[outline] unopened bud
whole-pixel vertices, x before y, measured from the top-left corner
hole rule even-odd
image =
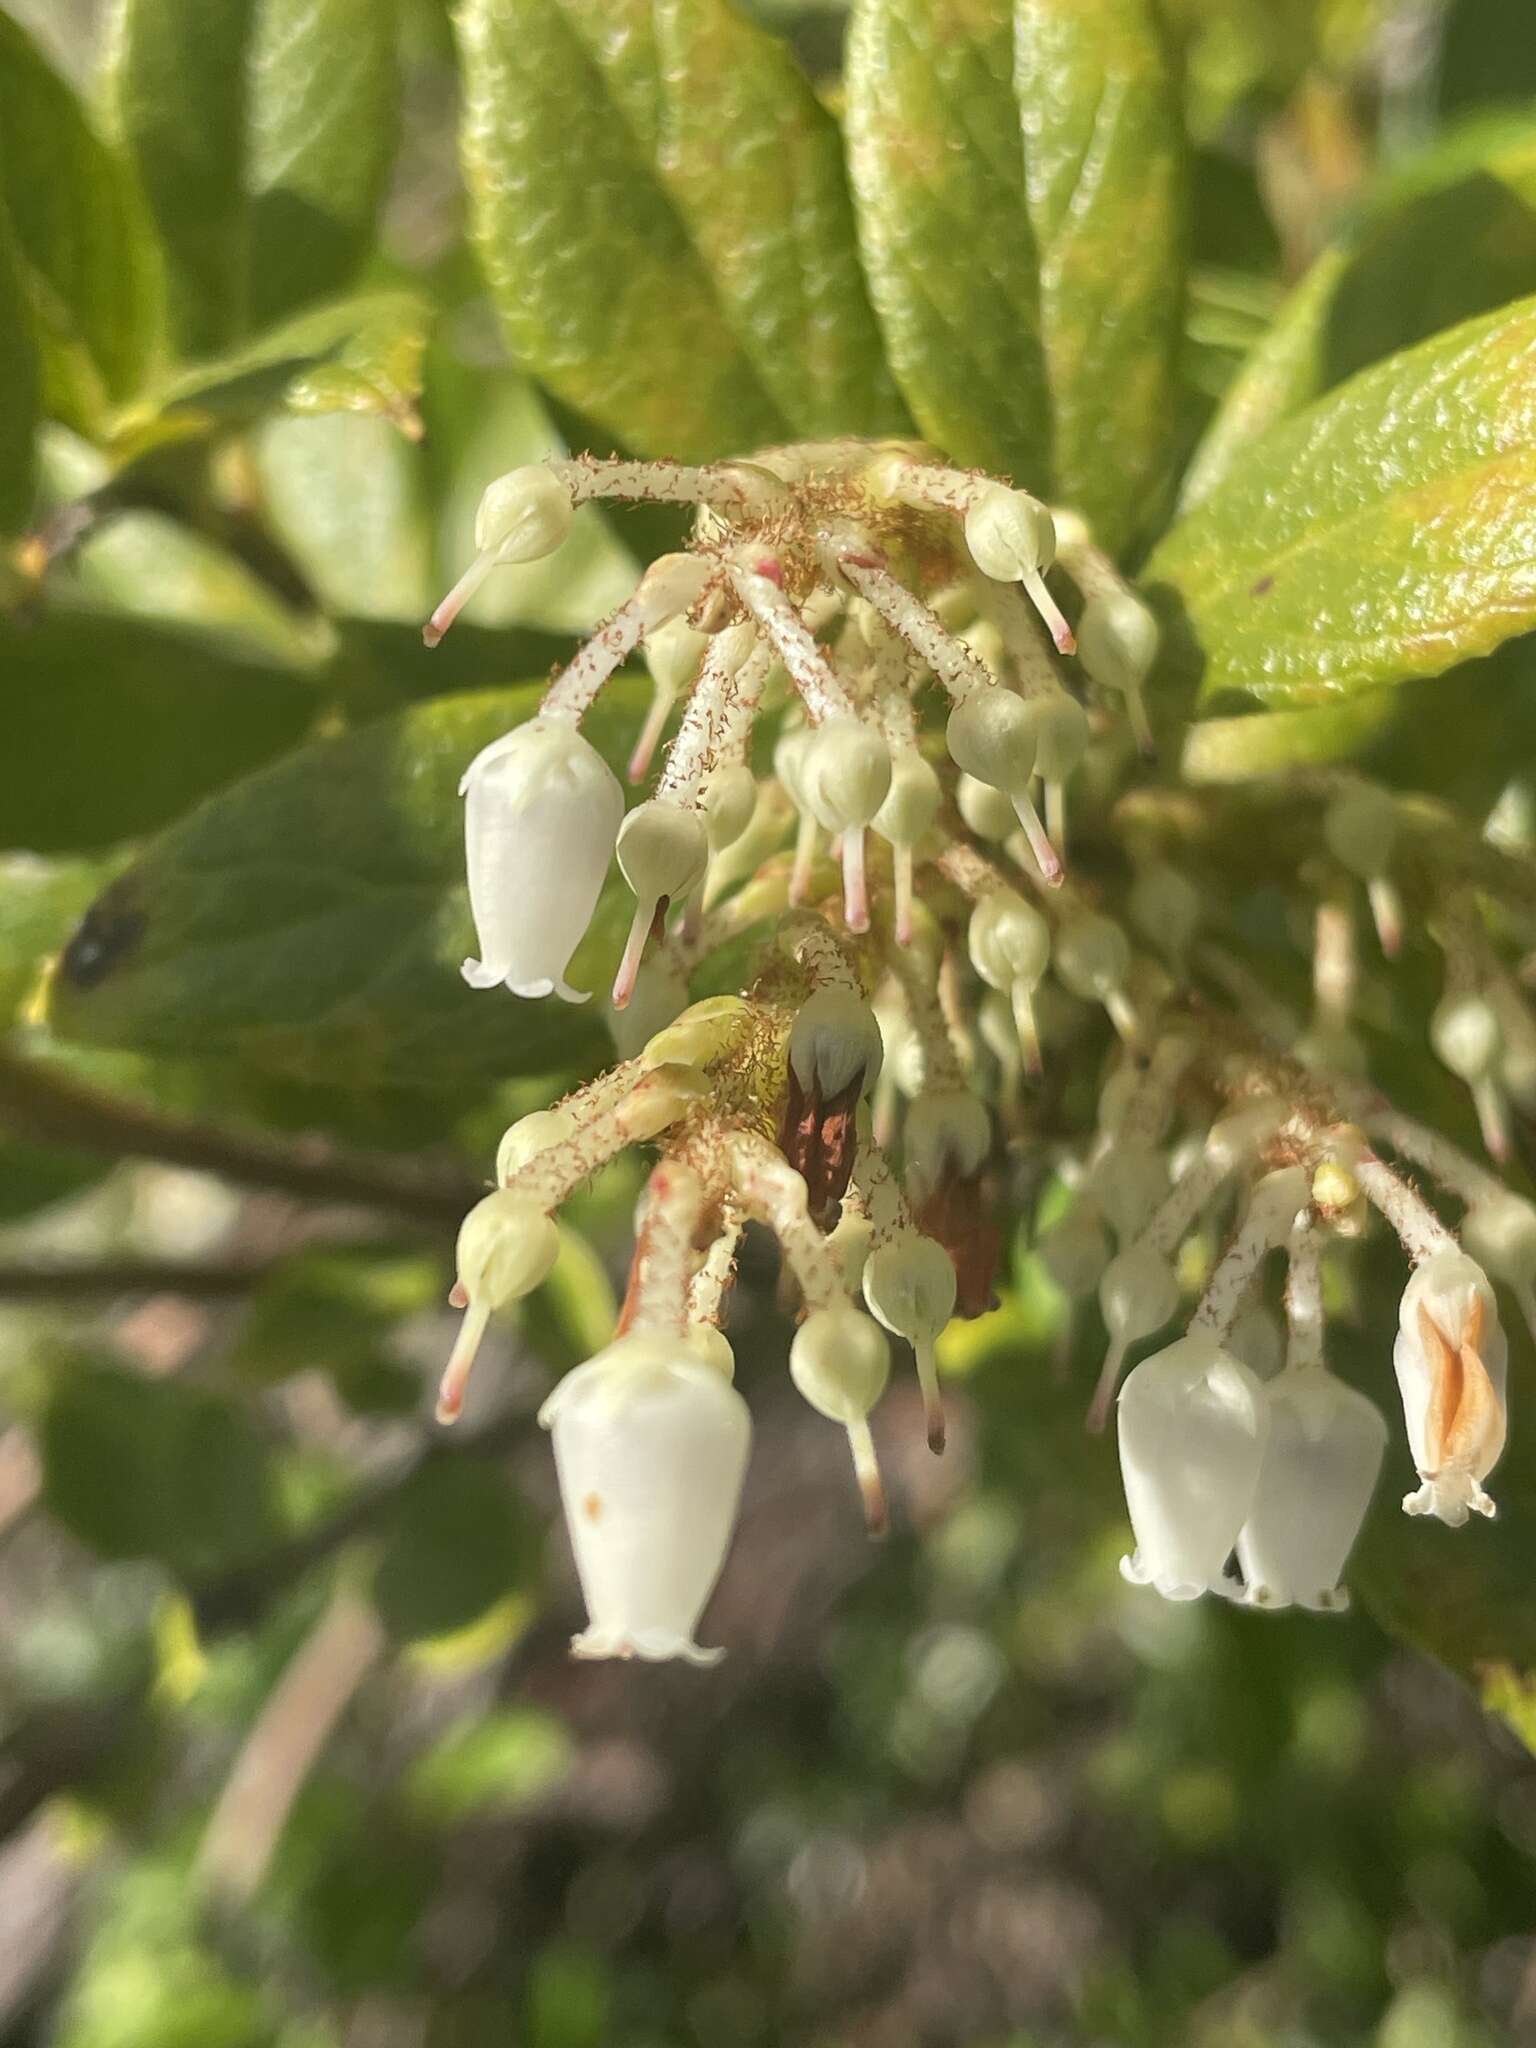
[[[811,1406],[824,1416],[844,1426],[864,1421],[883,1393],[889,1378],[890,1361],[888,1341],[877,1325],[850,1305],[814,1310],[799,1327],[791,1343],[789,1364],[793,1383]]]
[[[889,749],[882,735],[872,726],[856,718],[833,717],[811,732],[798,764],[804,803],[823,828],[834,833],[867,826],[878,812],[891,787],[892,767]]]
[[[1065,782],[1084,758],[1090,739],[1090,727],[1087,713],[1077,699],[1060,688],[1024,700],[1036,737],[1036,772],[1048,782]]]
[[[749,768],[742,764],[732,764],[714,770],[705,781],[700,796],[710,853],[717,853],[738,841],[751,822],[757,802],[757,784]]]
[[[946,728],[946,743],[952,759],[966,773],[1011,795],[1027,793],[1036,761],[1036,731],[1023,699],[1001,686],[979,687],[951,711]]]
[[[1175,964],[1181,963],[1204,916],[1204,901],[1198,888],[1179,870],[1161,861],[1141,867],[1130,890],[1129,905],[1131,920],[1142,934]]]
[[[506,1130],[500,1142],[496,1158],[496,1179],[499,1186],[504,1186],[522,1169],[544,1152],[572,1136],[577,1128],[576,1120],[570,1111],[561,1106],[526,1114]]]
[[[973,910],[968,927],[968,951],[979,975],[990,987],[1006,992],[1021,984],[1032,989],[1044,975],[1051,956],[1051,930],[1039,913],[1012,891],[997,888],[982,897]]]
[[[475,546],[483,553],[491,554],[499,565],[529,562],[553,553],[568,537],[575,515],[568,488],[544,465],[529,465],[517,468],[493,481],[482,494],[475,521]]]
[[[1430,1040],[1439,1059],[1456,1077],[1469,1082],[1483,1079],[1492,1072],[1501,1050],[1502,1038],[1497,1015],[1486,999],[1476,993],[1446,997],[1437,1007],[1430,1021]]]
[[[743,997],[724,995],[705,999],[688,1007],[644,1046],[642,1057],[647,1066],[679,1063],[702,1068],[732,1050],[752,1027],[752,1013]]]
[[[949,1179],[969,1180],[979,1172],[990,1152],[992,1139],[991,1120],[986,1107],[978,1096],[965,1089],[924,1090],[917,1095],[908,1109],[903,1132],[908,1187],[914,1202],[920,1207]]]
[[[699,1068],[681,1063],[668,1063],[652,1067],[619,1108],[618,1117],[627,1143],[648,1142],[700,1102],[708,1100],[714,1092],[710,1079]]]
[[[1341,864],[1361,879],[1368,881],[1384,873],[1391,861],[1398,833],[1398,813],[1395,801],[1388,792],[1372,784],[1360,783],[1335,798],[1324,813],[1323,828],[1327,845]]]
[[[471,1303],[500,1309],[531,1291],[545,1280],[559,1251],[558,1230],[549,1216],[533,1201],[502,1188],[488,1195],[466,1215],[457,1239],[456,1258],[459,1284]]]
[[[665,692],[669,700],[690,685],[696,677],[709,640],[680,617],[675,617],[654,628],[646,637],[645,657],[652,676],[659,689]]]
[[[815,989],[797,1013],[790,1037],[789,1062],[798,1085],[808,1095],[815,1093],[824,1104],[857,1083],[861,1094],[867,1092],[879,1075],[883,1058],[883,1043],[879,1024],[869,1003],[851,988],[825,987]]]
[[[958,780],[956,792],[957,804],[965,824],[977,837],[990,842],[1000,843],[1013,835],[1017,828],[1017,816],[1006,792],[970,774],[962,774]]]
[[[627,814],[617,836],[617,853],[621,871],[640,903],[654,906],[663,899],[674,902],[686,896],[702,877],[708,860],[708,839],[703,813],[651,798]]]
[[[893,759],[889,790],[872,821],[875,831],[894,847],[914,847],[933,826],[942,800],[942,787],[934,767],[915,749],[907,748]]]
[[[1010,582],[1041,573],[1052,565],[1056,554],[1056,531],[1049,509],[1025,492],[998,485],[979,493],[964,517],[964,535],[969,552],[983,574],[997,581]]]
[[[863,1292],[870,1311],[888,1331],[915,1344],[931,1345],[953,1317],[957,1290],[956,1270],[950,1254],[938,1242],[918,1232],[903,1231],[900,1236],[886,1243],[871,1255],[863,1268]]]
[[[1467,1250],[1489,1270],[1520,1290],[1536,1286],[1536,1205],[1514,1193],[1503,1191],[1485,1196],[1471,1207],[1462,1223],[1460,1235]]]
[[[1077,630],[1079,655],[1090,677],[1101,686],[1127,694],[1138,693],[1152,670],[1161,640],[1156,618],[1148,606],[1129,589],[1094,594],[1085,606]]]
[[[695,605],[718,572],[713,562],[699,555],[676,553],[658,557],[643,574],[635,594],[645,632],[649,633],[665,623],[687,612]]]
[[[1057,932],[1052,957],[1057,977],[1069,991],[1083,999],[1101,1001],[1123,986],[1131,964],[1131,948],[1121,927],[1107,917],[1091,913],[1063,921]]]

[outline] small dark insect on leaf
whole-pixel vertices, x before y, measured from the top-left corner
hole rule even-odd
[[[148,922],[143,912],[108,895],[88,910],[62,954],[61,969],[65,978],[80,990],[96,986],[140,942]]]
[[[1273,574],[1264,574],[1252,586],[1251,593],[1254,597],[1265,595],[1273,588],[1275,580]]]

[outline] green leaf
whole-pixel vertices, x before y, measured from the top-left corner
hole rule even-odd
[[[422,365],[433,317],[427,301],[413,291],[385,290],[350,294],[307,308],[218,354],[175,371],[155,396],[161,407],[196,422],[251,418],[280,401],[298,413],[357,412],[380,415],[414,439],[422,431],[416,405],[422,389]]]
[[[229,1054],[268,1074],[367,1092],[386,1086],[441,1091],[522,1073],[564,1073],[607,1054],[606,1036],[595,1004],[582,1009],[468,990],[458,968],[473,944],[464,883],[460,774],[480,748],[531,713],[540,691],[529,687],[431,701],[342,738],[309,746],[231,789],[163,834],[111,885],[86,918],[53,983],[52,1021],[59,1034],[100,1045],[213,1058]],[[577,986],[594,986],[612,970],[626,913],[616,884],[572,966]],[[637,680],[611,687],[587,722],[592,739],[619,760],[646,693]]]
[[[1323,703],[1417,676],[1434,676],[1536,625],[1536,299],[1468,324],[1369,370],[1256,444],[1241,467],[1173,528],[1147,565],[1147,578],[1177,610],[1186,652],[1198,672],[1198,702],[1221,712],[1246,700],[1276,709]]]
[[[1022,116],[1014,85],[1014,41],[1009,10],[997,0],[859,0],[850,29],[846,81],[850,158],[865,262],[895,375],[921,431],[956,460],[1001,471],[1039,489],[1048,476],[1050,407],[1041,342],[1038,262],[1025,192]]]
[[[1184,479],[1181,502],[1187,509],[1223,480],[1257,437],[1357,371],[1459,322],[1494,310],[1536,289],[1536,120],[1508,115],[1473,122],[1389,174],[1370,195],[1355,226],[1321,254],[1283,305],[1272,327],[1226,392]]]
[[[537,1561],[538,1542],[514,1496],[510,1480],[499,1462],[479,1462],[460,1455],[428,1461],[409,1481],[394,1506],[391,1527],[374,1577],[373,1596],[381,1617],[392,1633],[406,1640],[443,1635],[468,1626],[496,1602],[522,1587]]]
[[[114,614],[69,610],[59,605],[32,621],[0,620],[0,668],[6,676],[6,745],[0,749],[0,844],[43,852],[96,849],[159,827],[214,788],[294,744],[315,714],[314,686],[295,672],[217,652],[196,638]]]
[[[664,102],[649,5],[642,0],[468,0],[456,16],[465,96],[463,150],[474,234],[492,297],[514,356],[555,392],[641,453],[699,459],[737,452],[783,437],[788,425],[750,354],[738,306],[731,304],[659,171]]]
[[[1051,402],[1054,490],[1088,517],[1105,545],[1116,550],[1147,526],[1166,482],[1176,419],[1174,400],[1185,291],[1187,180],[1180,102],[1149,0],[1015,0],[1015,84],[1023,124],[1026,201],[1041,269],[1039,321]]]
[[[27,853],[0,854],[0,1029],[10,1025],[35,988],[43,960],[62,948],[72,929],[106,879],[99,863],[43,861]]]
[[[152,1557],[193,1578],[249,1558],[274,1536],[277,1527],[270,1464],[261,1441],[239,1411],[213,1395],[73,1359],[63,1363],[45,1413],[41,1438],[44,1503],[77,1537],[105,1558]]]
[[[32,517],[36,484],[36,435],[41,413],[42,373],[18,251],[4,212],[0,210],[0,392],[0,539],[24,533]]]
[[[430,613],[437,596],[424,466],[419,451],[383,418],[335,412],[315,417],[275,416],[259,430],[253,446],[268,524],[302,571],[322,606],[334,616],[418,623]]]
[[[393,152],[396,114],[395,9],[387,0],[195,0],[117,0],[109,77],[119,129],[138,170],[166,253],[173,334],[184,353],[209,353],[348,280],[366,253]]]
[[[77,98],[15,21],[0,13],[0,192],[11,221],[41,331],[46,338],[56,399],[83,383],[96,403],[129,395],[142,376],[155,325],[157,284],[150,238],[124,165],[91,126]],[[9,365],[4,379],[8,406],[13,389]],[[13,327],[8,306],[2,321],[8,335]]]
[[[429,1820],[448,1827],[483,1813],[503,1813],[523,1807],[557,1785],[569,1770],[575,1751],[563,1724],[551,1715],[535,1708],[512,1708],[473,1716],[453,1725],[426,1754],[413,1763],[404,1784],[410,1805]]]
[[[420,1375],[399,1365],[391,1355],[391,1342],[406,1318],[438,1303],[443,1288],[437,1260],[428,1257],[383,1253],[373,1248],[308,1252],[284,1263],[256,1297],[231,1350],[230,1365],[256,1384],[271,1384],[305,1372],[327,1372],[350,1407],[364,1414],[408,1414],[420,1408],[423,1391]]]

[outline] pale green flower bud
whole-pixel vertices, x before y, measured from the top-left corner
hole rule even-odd
[[[845,1427],[864,1421],[885,1390],[890,1370],[889,1345],[876,1323],[849,1305],[813,1310],[800,1326],[792,1340],[789,1363],[793,1383],[811,1406],[829,1419]]]
[[[811,732],[798,763],[804,802],[823,829],[836,833],[867,826],[877,814],[891,787],[892,767],[889,749],[881,733],[858,718],[830,718]]]
[[[905,750],[893,762],[889,791],[872,821],[875,831],[894,847],[914,847],[932,827],[937,817],[942,799],[942,789],[937,773],[929,762],[914,750]]]
[[[964,517],[964,535],[969,552],[982,573],[995,581],[1010,582],[1045,571],[1055,559],[1057,542],[1054,523],[1048,508],[1026,493],[997,484],[978,495]]]
[[[1363,880],[1370,880],[1384,873],[1391,861],[1398,833],[1398,813],[1396,803],[1388,791],[1364,782],[1335,797],[1324,813],[1323,828],[1327,845],[1341,864]]]
[[[571,1137],[577,1128],[576,1120],[569,1110],[561,1106],[526,1114],[506,1130],[499,1144],[496,1160],[496,1178],[498,1185],[504,1186],[523,1168],[545,1151]]]
[[[1472,1082],[1488,1076],[1496,1065],[1502,1045],[1502,1035],[1496,1013],[1486,999],[1476,993],[1446,997],[1437,1007],[1430,1021],[1430,1038],[1435,1052],[1444,1065],[1461,1080]]]
[[[1131,964],[1131,948],[1121,927],[1107,917],[1090,913],[1063,922],[1057,931],[1052,958],[1056,975],[1068,990],[1082,999],[1100,1001],[1123,986]]]
[[[689,686],[697,676],[704,653],[709,644],[708,637],[694,629],[681,617],[675,617],[657,626],[648,634],[645,644],[645,657],[656,686],[670,699]]]
[[[663,898],[675,903],[686,896],[703,876],[708,860],[708,838],[703,814],[651,798],[627,814],[616,838],[619,866],[639,902],[654,905]]]
[[[498,1310],[539,1287],[552,1268],[560,1248],[557,1226],[535,1202],[506,1189],[498,1189],[479,1202],[465,1218],[458,1236],[456,1252],[458,1282],[471,1304]]]
[[[959,777],[956,792],[957,804],[965,824],[977,837],[993,843],[1000,843],[1013,835],[1018,826],[1017,816],[1010,799],[1004,791],[972,775],[963,774]]]
[[[499,565],[529,562],[552,554],[569,536],[575,515],[568,488],[543,465],[521,466],[493,481],[482,494],[475,522],[475,546],[480,552],[493,555]]]
[[[696,604],[718,572],[715,564],[707,558],[686,552],[659,556],[643,574],[635,594],[644,630],[647,634],[663,624],[687,612]]]
[[[1030,905],[1011,891],[998,889],[983,896],[973,909],[968,928],[968,949],[979,976],[992,988],[1007,992],[1020,984],[1033,989],[1045,973],[1051,954],[1050,926]]]
[[[864,1265],[862,1280],[864,1297],[871,1312],[886,1330],[916,1345],[931,1347],[953,1316],[958,1286],[954,1262],[943,1246],[921,1233],[905,1231],[873,1253]]]
[[[757,784],[749,768],[741,764],[733,764],[715,770],[706,780],[701,791],[701,802],[709,848],[713,855],[738,841],[751,822],[757,802]]]
[[[1151,609],[1130,590],[1095,594],[1085,606],[1077,628],[1078,653],[1090,677],[1101,686],[1127,694],[1139,693],[1154,664],[1160,644],[1160,630]]]
[[[1167,957],[1176,963],[1182,962],[1204,917],[1204,901],[1196,885],[1177,869],[1163,862],[1153,862],[1139,869],[1129,895],[1129,913],[1134,926]]]
[[[951,711],[946,728],[946,743],[952,759],[966,773],[1011,795],[1026,793],[1036,765],[1036,730],[1023,699],[1001,686],[978,688]]]

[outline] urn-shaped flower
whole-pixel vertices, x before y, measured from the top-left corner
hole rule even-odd
[[[1255,1498],[1237,1543],[1248,1605],[1276,1608],[1293,1605],[1320,1611],[1340,1611],[1349,1604],[1342,1575],[1370,1502],[1389,1436],[1385,1419],[1374,1403],[1321,1368],[1285,1372],[1265,1386],[1270,1423]]]
[[[703,1649],[693,1640],[696,1624],[723,1565],[735,1523],[751,1436],[749,1410],[722,1370],[685,1339],[639,1332],[622,1338],[565,1377],[544,1403],[539,1420],[552,1434],[561,1496],[590,1623],[571,1645],[576,1656],[715,1662],[723,1652]]]

